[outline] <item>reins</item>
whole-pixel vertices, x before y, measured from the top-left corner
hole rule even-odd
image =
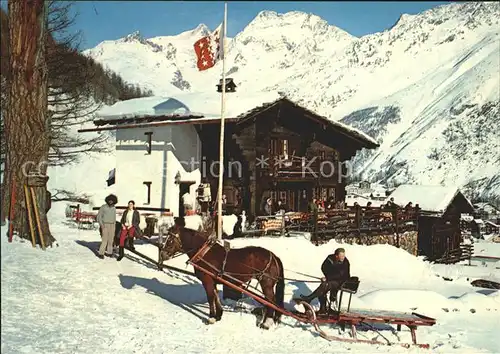
[[[322,283],[321,278],[303,273],[288,269],[283,268],[283,271],[287,270],[286,271],[301,275],[315,280],[300,279],[277,276],[275,277],[265,273],[270,266],[273,256],[270,261],[264,270],[261,270],[240,262],[241,265],[246,267],[255,272],[260,273],[258,278],[264,276],[264,275],[276,281],[282,279],[286,281],[300,282],[305,283]],[[248,276],[253,274],[243,273],[228,272],[224,270],[224,265],[222,271],[228,275],[237,276]],[[197,249],[198,247],[186,251],[178,253],[169,258],[172,259],[181,256]],[[172,236],[180,239],[180,236],[169,231],[167,239],[166,238],[165,243],[162,247],[162,250],[168,240],[168,237]],[[203,249],[207,241],[205,241],[199,249],[197,254]],[[224,260],[227,259],[227,255],[230,251],[224,249],[226,253]],[[204,263],[210,264],[205,261]],[[198,233],[196,236],[200,236]],[[271,255],[273,254],[269,251]]]

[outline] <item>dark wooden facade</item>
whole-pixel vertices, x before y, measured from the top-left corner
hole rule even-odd
[[[485,234],[500,234],[500,225],[494,223],[490,221],[485,221],[485,223],[484,230]]]
[[[344,162],[350,160],[361,148],[375,148],[379,145],[366,138],[295,104],[284,97],[274,102],[257,108],[240,117],[237,121],[231,120],[225,125],[225,145],[224,157],[225,161],[224,192],[229,206],[234,206],[238,210],[246,210],[248,214],[254,216],[262,214],[263,201],[270,196],[275,201],[282,199],[291,210],[300,211],[306,210],[308,202],[314,197],[321,199],[332,197],[336,200],[345,200],[345,177],[348,168]],[[202,143],[202,176],[212,185],[212,196],[217,195],[217,182],[218,165],[213,163],[219,159],[220,124],[201,124],[196,126]]]
[[[458,192],[450,202],[446,210],[442,213],[431,213],[423,211],[419,218],[418,225],[418,255],[426,256],[430,260],[438,260],[446,257],[447,253],[459,249],[463,241],[461,231],[461,214],[469,213],[473,213],[473,207],[461,192]]]

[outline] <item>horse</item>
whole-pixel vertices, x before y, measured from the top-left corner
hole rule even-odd
[[[248,246],[243,248],[227,250],[217,243],[213,243],[200,260],[194,261],[214,274],[230,275],[229,281],[240,286],[253,279],[257,279],[260,285],[265,298],[279,307],[284,308],[284,270],[282,262],[274,253],[262,247]],[[163,259],[167,260],[173,257],[178,252],[186,253],[191,260],[213,237],[213,223],[208,231],[193,230],[186,228],[184,218],[177,218],[174,226],[170,227],[163,249]],[[221,283],[213,277],[195,268],[195,275],[201,281],[206,293],[210,311],[208,321],[209,325],[221,320],[223,312],[216,285]],[[260,328],[269,329],[273,323],[280,324],[281,313],[267,306]]]

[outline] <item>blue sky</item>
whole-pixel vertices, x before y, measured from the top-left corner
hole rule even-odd
[[[146,38],[164,35],[171,35],[195,28],[198,24],[204,23],[213,30],[223,19],[223,2],[215,1],[207,1],[203,2],[191,1],[76,1],[74,7],[78,14],[74,28],[83,31],[83,38],[82,49],[91,48],[104,40],[121,38],[134,31],[139,30]],[[325,19],[328,23],[339,27],[353,35],[358,36],[382,31],[392,26],[403,13],[414,14],[436,6],[451,2],[438,2],[434,1],[418,2],[395,1],[389,2],[378,1],[368,2],[349,2],[307,1],[301,2],[239,1],[237,2],[228,2],[228,36],[232,37],[239,32],[262,10],[271,10],[281,13],[296,10],[315,14]],[[6,7],[6,1],[2,0],[2,7]]]

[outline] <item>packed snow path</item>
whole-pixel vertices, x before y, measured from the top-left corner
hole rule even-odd
[[[34,250],[28,242],[8,244],[3,227],[1,258],[2,266],[2,353],[97,353],[248,352],[407,352],[399,347],[375,346],[329,342],[319,337],[311,327],[285,317],[279,327],[264,331],[256,326],[256,316],[249,313],[225,311],[222,321],[210,326],[204,324],[208,311],[204,290],[195,278],[171,272],[160,272],[130,253],[121,262],[111,259],[99,260],[93,251],[101,241],[97,232],[72,229],[61,221],[50,226],[60,246],[46,251]],[[465,281],[448,282],[437,276],[429,265],[391,246],[345,246],[354,273],[362,280],[359,294],[353,298],[353,307],[367,307],[410,311],[415,306],[420,313],[437,318],[435,327],[417,329],[418,342],[431,344],[432,352],[454,353],[499,352],[500,348],[495,336],[500,324],[500,299],[498,291],[474,288]],[[284,238],[276,239],[233,240],[233,248],[248,244],[257,244],[272,250],[282,258],[286,269],[294,269],[311,274],[318,274],[321,261],[337,244],[315,247],[303,239]],[[291,308],[291,296],[310,291],[305,283],[288,282],[286,288],[285,305]],[[137,245],[138,249],[155,257],[157,250],[149,245]],[[171,264],[184,268],[185,258],[179,257]],[[401,331],[401,341],[410,342],[409,331]],[[374,339],[378,334],[370,331],[358,333]],[[384,335],[393,341],[398,340],[390,331],[383,331]],[[324,326],[325,331],[337,334],[339,330]],[[412,348],[409,352],[429,352],[422,349]]]

